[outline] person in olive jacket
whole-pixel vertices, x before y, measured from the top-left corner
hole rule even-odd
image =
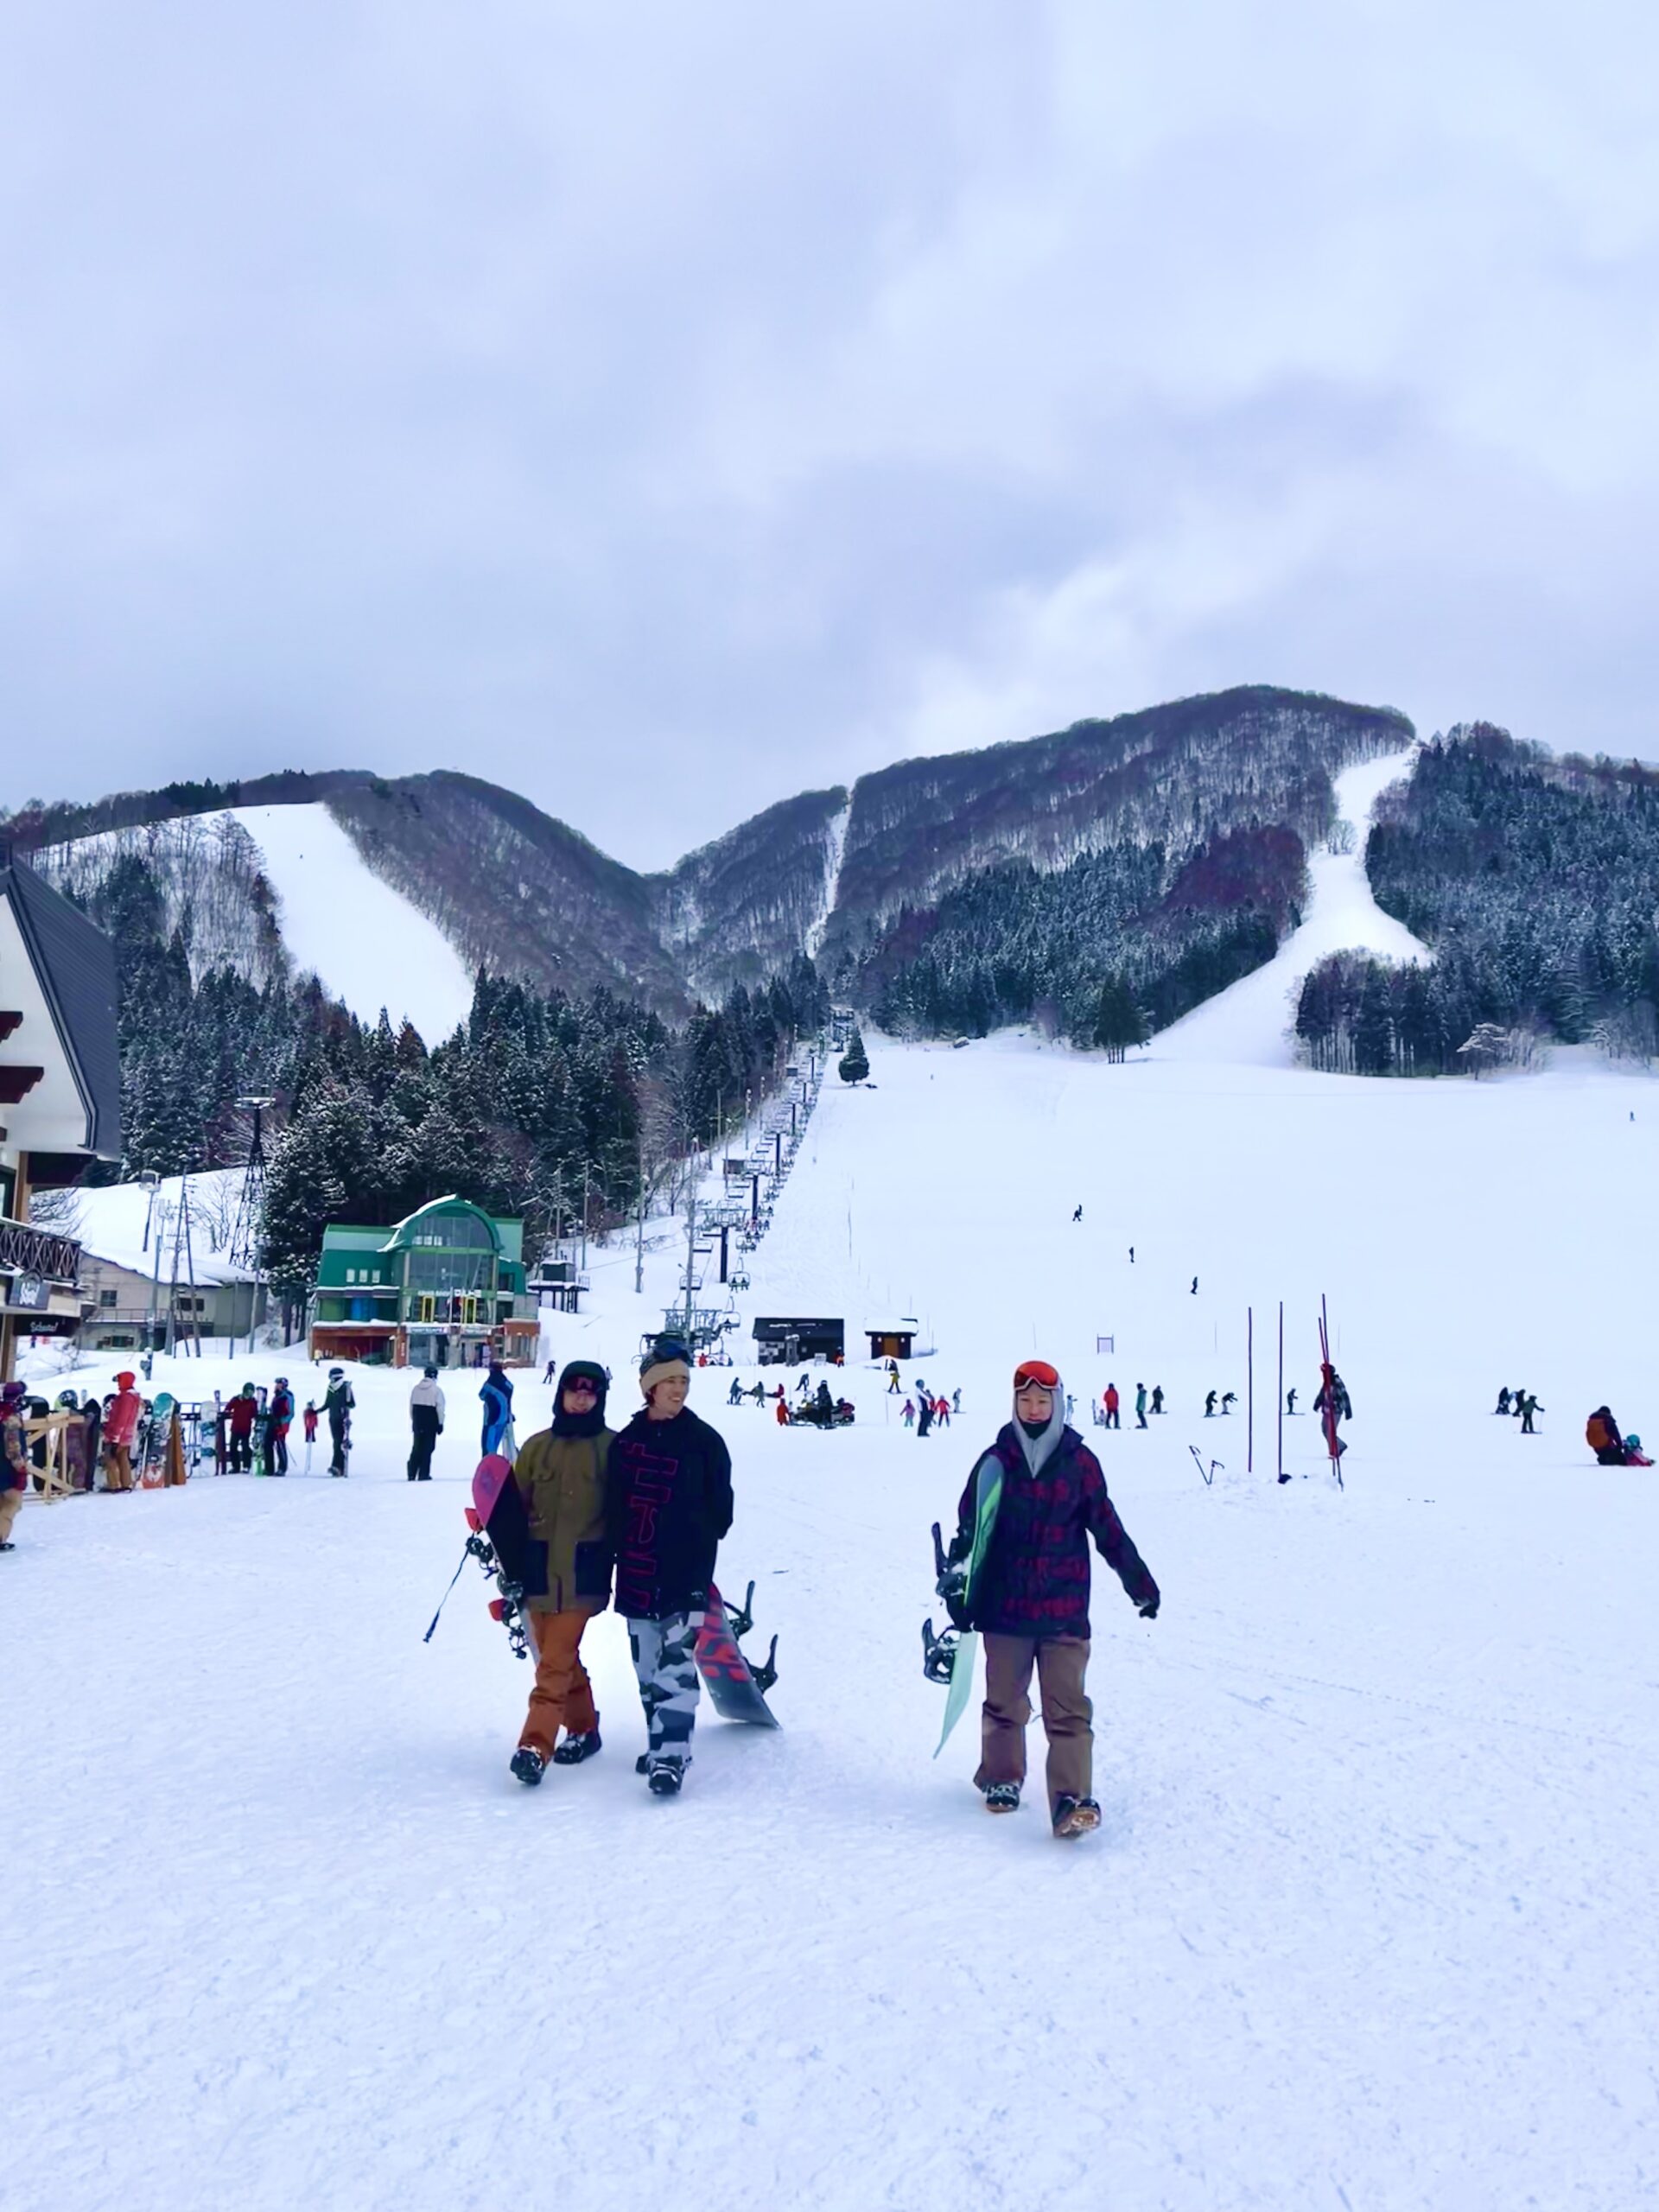
[[[713,1579],[718,1543],[731,1527],[734,1509],[729,1454],[720,1434],[685,1407],[691,1371],[686,1348],[673,1338],[658,1338],[642,1361],[639,1381],[646,1403],[619,1436],[610,1452],[607,1522],[616,1560],[616,1605],[625,1615],[647,1726],[648,1747],[642,1767],[653,1794],[677,1795],[690,1759],[690,1748],[700,1688],[694,1650]]]
[[[588,1621],[609,1602],[612,1552],[606,1531],[606,1485],[613,1434],[604,1424],[607,1374],[595,1363],[578,1359],[566,1365],[558,1384],[551,1427],[528,1438],[517,1458],[512,1478],[524,1501],[531,1539],[545,1548],[546,1570],[544,1592],[528,1598],[537,1664],[528,1710],[511,1769],[522,1783],[537,1785],[549,1762],[573,1766],[600,1751],[601,1741],[591,1683],[580,1656],[581,1640]]]

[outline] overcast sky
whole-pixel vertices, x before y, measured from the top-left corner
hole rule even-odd
[[[463,767],[522,791],[634,866],[659,866],[774,799],[907,756],[1014,737],[1239,681],[1274,681],[1402,707],[1426,730],[1481,715],[1553,745],[1659,756],[1659,13],[1649,0],[789,0],[789,5],[542,0],[59,0],[7,9],[0,119],[0,799],[302,766]]]

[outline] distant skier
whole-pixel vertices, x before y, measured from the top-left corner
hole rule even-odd
[[[555,1382],[557,1364],[556,1359],[550,1357],[546,1363],[542,1380],[543,1387]]]
[[[547,1763],[574,1766],[599,1751],[601,1742],[592,1686],[580,1656],[580,1643],[588,1624],[610,1600],[613,1552],[607,1523],[607,1478],[613,1434],[604,1422],[607,1381],[602,1367],[578,1359],[568,1363],[558,1383],[550,1427],[528,1438],[515,1462],[512,1478],[524,1501],[531,1538],[546,1549],[543,1592],[528,1599],[537,1670],[511,1771],[527,1786],[540,1783]]]
[[[735,1407],[741,1402],[746,1394],[739,1378],[734,1376],[730,1385],[728,1392],[728,1406]]]
[[[907,1398],[903,1405],[901,1419],[907,1430],[913,1427],[916,1417],[916,1406]]]
[[[410,1482],[429,1481],[435,1441],[442,1433],[446,1407],[435,1365],[428,1364],[410,1394],[409,1407],[411,1433],[411,1447],[405,1472]]]
[[[285,1478],[289,1471],[287,1439],[295,1414],[295,1398],[286,1377],[277,1377],[272,1391],[265,1414],[264,1442],[267,1474]]]
[[[314,1402],[308,1402],[302,1415],[303,1433],[306,1448],[305,1473],[310,1473],[312,1452],[317,1436],[319,1422],[319,1411]]]
[[[975,1467],[961,1499],[950,1560],[958,1565],[969,1556],[984,1484],[1001,1484],[992,1534],[973,1586],[953,1603],[953,1618],[982,1633],[986,1654],[987,1692],[982,1708],[981,1762],[975,1778],[989,1811],[1004,1814],[1017,1809],[1025,1777],[1029,1681],[1035,1666],[1047,1744],[1046,1784],[1051,1821],[1056,1836],[1072,1838],[1099,1827],[1100,1808],[1092,1795],[1091,1708],[1084,1687],[1090,1648],[1090,1538],[1094,1541],[1144,1619],[1156,1618],[1160,1593],[1112,1506],[1098,1462],[1062,1417],[1064,1393],[1059,1373],[1048,1363],[1033,1358],[1015,1370],[1013,1416]]]
[[[1230,1389],[1223,1394],[1220,1403],[1220,1410],[1223,1416],[1229,1416],[1236,1400],[1236,1393]]]
[[[1154,1386],[1151,1395],[1151,1412],[1154,1416],[1162,1415],[1165,1410],[1164,1402],[1164,1393],[1161,1386]]]
[[[350,1415],[355,1406],[354,1392],[342,1369],[337,1366],[330,1370],[323,1407],[330,1431],[332,1451],[329,1473],[332,1478],[346,1477],[350,1436]]]
[[[1494,1411],[1495,1414],[1508,1417],[1510,1412],[1511,1392],[1506,1385],[1500,1389]]]
[[[766,1395],[763,1382],[758,1380],[751,1394],[757,1407],[764,1408]]]
[[[896,1360],[890,1358],[887,1363],[888,1384],[888,1395],[898,1395],[900,1391],[900,1381],[899,1371]]]
[[[940,1427],[950,1427],[952,1415],[950,1402],[941,1395],[934,1402],[934,1414],[936,1421]]]
[[[1287,1393],[1286,1410],[1287,1414],[1294,1416],[1296,1412],[1295,1400],[1298,1394],[1296,1387],[1292,1387]]]
[[[918,1391],[918,1402],[917,1433],[918,1437],[925,1437],[930,1432],[933,1423],[934,1414],[933,1402],[925,1391]]]
[[[1205,1402],[1205,1418],[1214,1417],[1217,1394],[1213,1389],[1207,1393]]]
[[[1192,1279],[1191,1294],[1194,1296],[1198,1295],[1198,1281],[1197,1274]]]
[[[961,1390],[958,1387],[951,1394],[952,1411],[959,1414],[961,1408]]]
[[[1135,1263],[1135,1248],[1132,1244],[1128,1249],[1128,1257],[1130,1265]]]
[[[791,1425],[791,1416],[787,1402],[780,1389],[775,1402],[775,1423],[782,1427]]]
[[[1080,1204],[1075,1208],[1072,1218],[1073,1224],[1081,1224],[1083,1217],[1083,1209]]]
[[[677,1339],[658,1339],[641,1362],[639,1385],[645,1402],[609,1448],[606,1529],[616,1558],[616,1606],[626,1618],[647,1729],[646,1782],[653,1795],[677,1795],[691,1758],[690,1745],[700,1689],[694,1648],[713,1580],[718,1545],[733,1524],[734,1503],[730,1458],[723,1439],[685,1405],[691,1376],[689,1355]]]
[[[1120,1409],[1120,1396],[1115,1382],[1109,1382],[1103,1395],[1105,1415],[1104,1427],[1114,1429],[1121,1429]]]
[[[1136,1383],[1135,1410],[1137,1427],[1144,1430],[1147,1426],[1147,1395],[1144,1383]]]
[[[512,1414],[512,1384],[498,1360],[492,1359],[486,1379],[478,1395],[484,1407],[481,1425],[481,1452],[485,1457],[500,1451]]]
[[[1542,1408],[1535,1394],[1528,1394],[1523,1396],[1521,1406],[1522,1434],[1532,1434],[1536,1433],[1534,1427],[1534,1417],[1537,1412],[1548,1409]]]

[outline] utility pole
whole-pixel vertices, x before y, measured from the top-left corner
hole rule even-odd
[[[581,1255],[578,1273],[586,1273],[588,1266],[588,1237],[589,1193],[589,1163],[584,1154],[582,1208],[581,1238]]]
[[[191,1294],[192,1322],[196,1358],[203,1357],[200,1334],[200,1302],[195,1283],[188,1200],[188,1175],[181,1179],[181,1205],[183,1224],[187,1276]]]
[[[641,1295],[643,1288],[643,1268],[644,1229],[647,1196],[645,1170],[645,1141],[642,1128],[638,1136],[638,1180],[636,1217],[636,1259],[634,1280],[634,1292],[636,1296]]]

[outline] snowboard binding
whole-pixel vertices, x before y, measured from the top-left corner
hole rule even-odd
[[[488,1605],[489,1616],[507,1629],[510,1649],[515,1658],[524,1659],[531,1656],[528,1611],[522,1586],[507,1577],[475,1507],[466,1509],[470,1530],[466,1547],[466,1554],[477,1560],[486,1577],[494,1580],[499,1593]]]
[[[950,1626],[942,1633],[936,1633],[930,1616],[922,1625],[924,1673],[926,1680],[946,1686],[952,1679],[959,1641],[959,1630]]]
[[[727,1618],[733,1640],[739,1642],[753,1626],[753,1600],[755,1584],[752,1579],[747,1586],[744,1599],[740,1606],[727,1605]],[[771,1640],[766,1661],[759,1667],[751,1665],[750,1671],[756,1688],[763,1696],[772,1688],[778,1678],[776,1655],[778,1638],[775,1634]]]

